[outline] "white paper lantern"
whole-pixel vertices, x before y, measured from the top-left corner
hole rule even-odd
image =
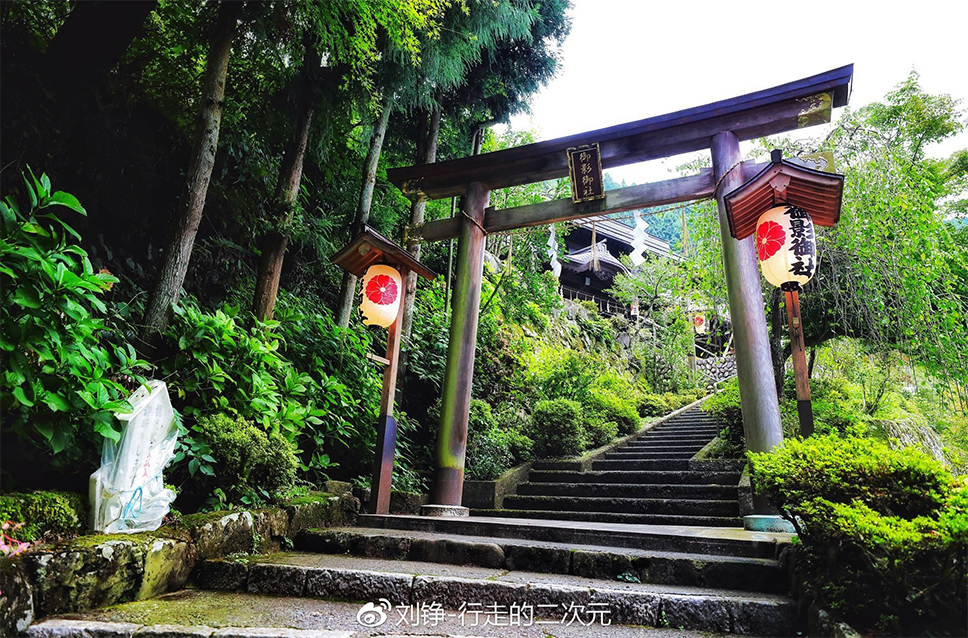
[[[369,268],[363,277],[362,284],[362,299],[360,310],[364,317],[363,321],[364,325],[375,325],[388,328],[396,319],[403,292],[403,284],[401,274],[395,269],[386,265],[374,265]]]
[[[757,253],[763,275],[773,285],[779,287],[789,287],[795,284],[802,286],[812,278],[816,269],[816,237],[813,223],[808,214],[801,208],[785,205],[766,211],[758,220],[755,238]]]
[[[694,331],[698,334],[703,335],[708,332],[708,323],[704,314],[698,312],[693,318]]]

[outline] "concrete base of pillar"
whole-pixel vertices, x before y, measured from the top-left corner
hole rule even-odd
[[[782,533],[795,533],[795,529],[791,523],[778,515],[748,515],[743,517],[744,523],[744,529],[748,531]]]
[[[450,517],[469,517],[469,509],[465,507],[459,506],[431,504],[421,506],[420,512],[420,516]]]

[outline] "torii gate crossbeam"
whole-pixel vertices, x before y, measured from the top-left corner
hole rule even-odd
[[[686,110],[590,132],[466,158],[389,170],[387,177],[411,199],[433,199],[463,195],[460,216],[429,223],[417,232],[427,241],[458,237],[458,265],[438,436],[434,485],[427,513],[442,515],[466,515],[467,510],[460,507],[471,387],[486,233],[716,196],[718,202],[724,258],[747,445],[751,451],[766,451],[783,441],[760,282],[752,236],[739,242],[730,235],[722,197],[763,167],[741,163],[739,142],[829,122],[833,108],[848,104],[853,64],[769,89]],[[561,200],[500,211],[488,208],[490,190],[562,177],[568,175],[566,149],[596,142],[600,144],[602,167],[607,168],[706,149],[711,150],[713,168],[697,175],[606,192],[606,199],[578,204]]]

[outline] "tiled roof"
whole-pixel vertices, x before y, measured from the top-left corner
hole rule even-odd
[[[587,248],[572,252],[564,256],[561,261],[563,265],[574,272],[583,272],[590,269],[593,257],[591,245]],[[614,256],[607,249],[606,240],[597,241],[598,260],[601,265],[605,265],[618,272],[628,273],[628,269]]]

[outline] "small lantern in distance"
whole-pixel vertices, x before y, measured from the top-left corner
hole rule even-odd
[[[360,310],[364,317],[363,321],[364,325],[375,325],[383,327],[390,327],[397,318],[399,306],[401,302],[403,286],[402,277],[396,269],[386,265],[374,265],[369,267],[362,280],[362,299]]]

